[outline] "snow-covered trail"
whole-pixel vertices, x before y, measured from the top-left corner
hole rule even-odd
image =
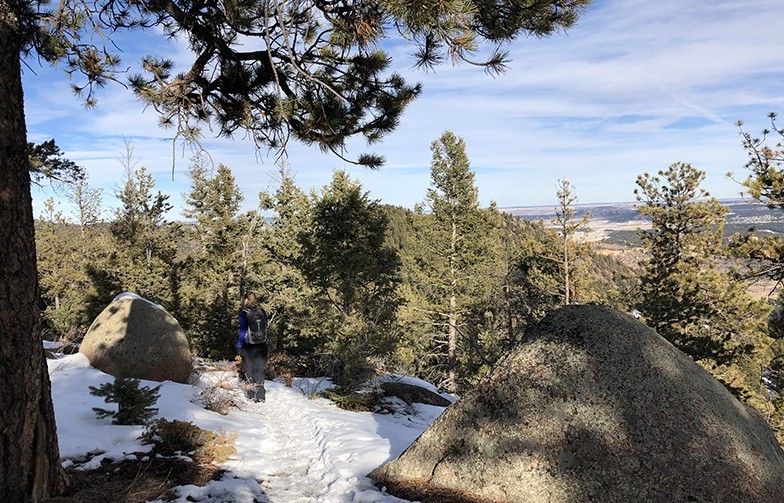
[[[350,503],[399,502],[406,501],[380,492],[365,475],[398,454],[424,430],[426,423],[368,413],[347,412],[339,409],[323,398],[310,398],[298,387],[287,388],[281,383],[267,381],[267,402],[257,404],[247,402],[247,411],[230,412],[222,429],[238,433],[236,458],[225,465],[234,476],[257,479],[271,503]],[[301,387],[311,386],[306,380],[298,380]]]
[[[290,388],[279,382],[266,381],[267,401],[257,404],[245,401],[241,410],[233,410],[225,416],[205,409],[198,399],[203,387],[220,380],[237,379],[224,372],[205,372],[197,385],[143,381],[144,385],[153,386],[161,384],[158,417],[189,421],[204,429],[237,434],[236,455],[221,466],[228,471],[221,480],[210,482],[206,487],[184,486],[176,488],[176,503],[400,503],[405,501],[387,494],[375,487],[366,475],[388,460],[398,456],[444,409],[416,403],[406,413],[393,415],[343,411],[326,399],[312,396],[328,383],[324,380],[295,379],[295,386]],[[66,465],[75,465],[88,469],[97,467],[104,459],[135,459],[132,453],[150,450],[137,440],[145,427],[111,425],[109,419],[97,419],[92,408],[106,405],[101,398],[91,395],[87,387],[113,381],[112,377],[91,367],[84,355],[71,355],[49,362],[61,455]]]
[[[390,419],[367,413],[344,412],[322,398],[308,398],[298,387],[288,388],[279,383],[267,382],[267,402],[250,405],[252,411],[232,413],[239,416],[256,415],[258,424],[239,432],[237,460],[226,465],[229,469],[257,478],[271,503],[354,502],[398,502],[404,501],[385,494],[374,487],[366,474],[392,457],[390,440],[382,436],[382,423]],[[399,431],[394,441],[398,443],[402,440],[408,444],[421,432],[421,428],[410,428],[410,439],[400,439]],[[253,419],[243,418],[243,424],[253,424]]]
[[[316,392],[328,386],[328,381],[321,379],[296,379],[293,388],[278,382],[266,381],[266,403],[255,403],[245,400],[241,411],[235,410],[224,416],[197,408],[188,408],[188,414],[162,406],[159,413],[163,416],[192,421],[207,429],[237,433],[237,454],[223,466],[230,472],[223,478],[259,482],[264,495],[255,494],[252,499],[245,484],[246,502],[295,503],[398,503],[406,501],[387,494],[375,487],[367,474],[385,462],[399,455],[444,409],[417,403],[413,407],[414,415],[388,415],[343,411],[328,400],[315,396]],[[226,498],[218,497],[217,487],[209,488],[184,488],[178,491],[179,501],[222,502],[240,501],[236,487]],[[226,378],[219,373],[211,373],[215,379]],[[204,386],[209,383],[209,377],[205,376]],[[164,403],[176,403],[175,399]]]

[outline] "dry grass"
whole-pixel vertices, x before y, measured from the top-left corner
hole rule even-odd
[[[95,470],[81,471],[70,468],[66,470],[69,480],[69,488],[65,495],[47,500],[43,503],[139,503],[156,499],[169,500],[174,499],[173,489],[179,486],[192,484],[198,486],[207,485],[210,481],[219,479],[225,471],[215,465],[209,464],[199,464],[180,459],[162,458],[149,458],[140,456],[135,460],[126,460],[115,463],[107,463]]]
[[[173,488],[186,485],[205,486],[212,480],[218,480],[225,472],[215,463],[224,461],[237,452],[234,446],[236,435],[204,430],[189,422],[160,419],[148,426],[142,437],[144,443],[154,444],[150,453],[135,453],[135,459],[112,462],[106,461],[96,470],[78,470],[76,465],[66,469],[69,487],[65,495],[49,499],[45,503],[138,503],[154,500],[170,501],[175,498]]]
[[[206,464],[216,462],[220,463],[226,461],[236,453],[235,443],[237,438],[237,433],[227,433],[221,430],[217,432],[205,430],[190,422],[175,420],[170,421],[162,418],[150,424],[140,438],[143,444],[153,444],[153,454],[167,457],[181,455],[188,455],[201,464]]]

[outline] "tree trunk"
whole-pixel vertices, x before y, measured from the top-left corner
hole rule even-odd
[[[569,237],[564,229],[564,270],[565,292],[565,305],[570,305],[571,301],[570,295],[571,291],[570,277],[569,262],[568,247]]]
[[[281,305],[273,314],[278,321],[277,324],[277,332],[274,341],[274,345],[271,346],[271,350],[275,352],[285,352],[286,346],[286,342],[285,338],[287,334],[287,313],[285,305]]]
[[[506,319],[506,326],[507,338],[505,348],[509,349],[515,345],[517,340],[514,328],[514,315],[511,298],[510,287],[511,280],[509,270],[510,267],[507,262],[506,268],[507,270],[502,288],[504,299],[504,303]]]
[[[450,308],[448,316],[448,363],[449,373],[447,386],[449,393],[457,393],[457,326],[456,299],[454,294],[450,296]]]
[[[65,487],[64,473],[60,465],[50,381],[41,340],[37,295],[38,290],[32,205],[21,77],[20,56],[22,34],[18,14],[7,0],[0,1],[0,123],[0,502],[35,502],[60,493]]]
[[[449,392],[453,393],[457,393],[457,301],[456,297],[457,285],[456,257],[457,249],[457,226],[453,221],[451,233],[450,273],[451,289],[449,301],[448,325],[448,380],[447,387]]]

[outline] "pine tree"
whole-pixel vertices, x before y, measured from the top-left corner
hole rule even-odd
[[[196,155],[193,160],[188,174],[191,181],[190,190],[184,197],[185,203],[184,216],[193,221],[187,227],[184,240],[197,246],[183,251],[188,255],[182,267],[181,289],[182,295],[183,322],[188,332],[195,350],[202,356],[217,358],[232,358],[235,352],[236,334],[235,320],[241,291],[242,271],[242,245],[243,221],[239,212],[243,196],[229,167],[220,163],[214,171],[209,167],[205,155]]]
[[[118,378],[112,383],[106,383],[97,388],[92,386],[89,387],[91,394],[95,396],[103,397],[107,403],[117,403],[117,410],[112,410],[100,408],[92,408],[98,418],[111,417],[114,425],[139,425],[148,423],[158,412],[157,408],[152,407],[157,402],[161,385],[152,388],[145,386],[139,386],[140,380],[131,378]]]
[[[397,252],[401,260],[401,267],[400,271],[401,283],[398,290],[401,297],[401,304],[398,310],[397,323],[399,327],[399,337],[391,363],[402,373],[429,378],[426,372],[433,359],[429,356],[433,351],[430,306],[427,296],[429,281],[422,266],[421,260],[426,254],[422,251],[425,244],[418,231],[426,226],[424,221],[431,216],[402,207],[384,205],[383,208],[389,221],[385,244]]]
[[[105,306],[108,300],[97,291],[91,274],[96,272],[95,266],[106,262],[111,253],[111,238],[109,230],[104,220],[102,190],[89,187],[89,175],[85,172],[84,177],[66,188],[65,194],[72,207],[71,217],[78,229],[78,255],[75,259],[79,272],[76,282],[69,293],[69,301],[79,319],[72,325],[76,330],[73,336],[82,337],[94,319]]]
[[[176,246],[179,241],[180,229],[178,225],[167,222],[165,215],[172,207],[168,200],[169,196],[160,192],[154,193],[155,185],[154,179],[144,166],[138,168],[132,147],[126,143],[126,151],[120,159],[123,166],[125,181],[115,194],[123,206],[114,211],[114,219],[110,226],[111,233],[117,244],[115,254],[104,267],[118,287],[125,291],[131,291],[173,310],[177,304],[176,267]]]
[[[27,151],[30,167],[30,175],[33,182],[40,185],[46,180],[57,188],[61,188],[81,182],[86,179],[86,172],[83,167],[70,160],[65,158],[63,153],[52,138],[40,144],[28,143]]]
[[[268,224],[264,226],[260,239],[267,253],[268,259],[264,266],[265,282],[264,286],[268,299],[267,309],[274,321],[270,328],[275,336],[275,349],[299,357],[310,356],[323,341],[323,332],[313,311],[315,291],[305,279],[300,266],[303,262],[303,254],[300,236],[308,228],[311,216],[310,199],[296,184],[285,163],[281,162],[279,167],[278,186],[274,192],[264,192],[260,194],[260,209],[271,214]]]
[[[90,267],[104,260],[108,255],[108,242],[99,222],[100,206],[100,197],[87,186],[86,176],[74,184],[63,186],[66,197],[76,204],[74,212],[77,223],[71,223],[60,210],[55,210],[55,203],[51,199],[45,203],[45,211],[36,222],[41,297],[46,305],[42,318],[46,335],[51,338],[66,338],[75,342],[83,336],[87,328],[97,314],[92,308],[95,291],[89,275]],[[102,299],[100,309],[104,308],[106,299]]]
[[[137,162],[134,158],[133,148],[126,143],[126,153],[119,159],[123,165],[125,179],[122,186],[115,194],[116,198],[122,203],[122,207],[115,210],[114,217],[111,227],[112,234],[121,242],[131,248],[147,262],[147,266],[151,269],[153,258],[158,256],[163,247],[161,241],[162,236],[157,232],[166,223],[165,214],[173,207],[168,202],[169,196],[160,192],[153,194],[155,183],[152,176],[144,166],[136,167]]]
[[[196,158],[188,174],[191,179],[191,190],[187,195],[185,201],[186,207],[183,212],[184,216],[195,220],[195,228],[197,236],[207,254],[215,258],[225,258],[237,252],[238,217],[240,205],[244,198],[229,167],[219,163],[215,176],[210,176],[202,158]]]
[[[497,245],[499,260],[492,262],[485,279],[490,289],[479,294],[468,306],[465,312],[465,334],[468,339],[466,346],[469,350],[463,358],[463,380],[469,385],[485,375],[506,353],[525,340],[528,331],[550,311],[563,303],[561,255],[563,251],[563,241],[554,230],[546,228],[543,221],[530,222],[507,214],[500,214],[500,241]]]
[[[561,234],[562,252],[560,262],[562,267],[563,281],[562,279],[564,304],[568,305],[572,303],[574,296],[574,271],[576,262],[579,257],[578,253],[586,253],[585,247],[577,247],[575,241],[575,233],[586,228],[588,224],[589,215],[587,211],[579,221],[575,217],[575,210],[572,205],[577,201],[572,184],[567,180],[559,180],[556,195],[560,204],[556,211],[556,218],[554,222]]]
[[[777,121],[777,114],[769,113],[771,128],[763,130],[761,137],[755,137],[743,130],[743,123],[739,120],[738,125],[740,129],[743,145],[749,157],[745,167],[750,173],[744,183],[752,197],[765,203],[771,208],[784,209],[784,171],[781,166],[784,161],[784,128],[779,127]]]
[[[89,232],[102,222],[102,190],[90,188],[88,181],[88,176],[85,172],[85,176],[71,185],[66,192],[66,197],[74,207],[74,216],[79,229],[79,233],[82,241],[83,249],[86,253],[86,247],[89,241]]]
[[[485,250],[482,261],[475,265],[476,276],[480,280],[479,288],[466,298],[460,342],[463,347],[460,358],[463,386],[472,386],[490,370],[502,356],[524,340],[528,329],[541,319],[551,309],[563,302],[562,292],[558,286],[564,284],[559,259],[562,248],[556,233],[544,227],[543,221],[533,223],[505,214],[500,213],[493,206],[482,212],[487,216],[485,238],[481,245]]]
[[[744,183],[750,196],[774,210],[784,210],[784,170],[781,165],[784,161],[784,129],[778,125],[776,113],[769,113],[770,127],[763,130],[761,136],[755,137],[743,129],[743,122],[738,122],[744,148],[749,158],[745,166],[750,173]],[[780,236],[758,235],[752,230],[743,236],[734,236],[732,245],[734,252],[742,257],[752,259],[748,276],[756,278],[766,278],[774,281],[777,289],[784,281],[784,240]],[[771,348],[773,353],[770,365],[765,370],[773,373],[773,381],[780,380],[784,374],[784,333],[782,329],[781,300],[780,295],[774,313],[769,324],[769,333],[775,340]],[[770,417],[769,421],[777,433],[780,443],[784,446],[784,392],[780,389],[771,391],[774,412],[766,414]]]
[[[395,339],[389,330],[395,319],[399,298],[396,290],[400,280],[399,273],[400,259],[394,250],[386,246],[385,239],[388,220],[378,201],[371,200],[359,182],[352,180],[345,171],[336,171],[330,184],[319,193],[312,196],[312,215],[309,229],[300,235],[302,247],[301,265],[305,278],[321,293],[326,316],[332,318],[334,335],[328,342],[328,346],[341,360],[342,371],[338,377],[342,384],[351,383],[354,377],[353,372],[363,365],[365,357],[389,353]]]
[[[423,286],[429,290],[427,296],[435,330],[430,337],[437,347],[444,340],[446,359],[436,357],[437,367],[445,370],[444,385],[454,393],[461,387],[460,358],[469,354],[471,340],[465,333],[465,311],[472,302],[483,297],[490,288],[487,283],[497,256],[497,213],[492,210],[483,210],[479,207],[478,192],[466,153],[464,140],[448,130],[436,141],[432,143],[431,186],[426,195],[424,206],[430,211],[430,217],[421,218],[419,230],[422,256],[419,260],[428,284]]]
[[[563,278],[559,258],[563,250],[561,237],[554,231],[546,227],[542,220],[531,222],[510,216],[506,218],[504,229],[504,241],[509,256],[504,285],[504,303],[507,322],[506,336],[503,350],[508,350],[523,341],[528,330],[549,312],[559,306],[563,301],[562,290]]]
[[[781,165],[784,161],[784,129],[778,126],[776,113],[769,113],[771,128],[763,130],[761,137],[755,137],[742,129],[743,123],[739,122],[743,144],[749,159],[744,167],[750,172],[743,184],[748,190],[748,195],[772,209],[784,210],[784,170]],[[751,232],[744,236],[736,236],[733,244],[736,252],[751,258],[761,264],[759,267],[752,267],[751,275],[776,281],[776,287],[784,282],[784,239],[778,236],[761,236]]]
[[[41,297],[46,307],[42,315],[43,334],[48,338],[61,338],[76,342],[82,337],[96,314],[90,308],[94,293],[88,272],[89,267],[102,259],[107,253],[106,239],[99,227],[101,216],[101,190],[91,189],[88,184],[88,173],[84,168],[65,158],[57,145],[51,140],[39,145],[29,144],[31,172],[37,184],[46,181],[54,184],[55,190],[66,198],[73,208],[70,220],[60,211],[55,211],[55,202],[51,199],[45,203],[45,211],[36,222]]]
[[[726,208],[699,186],[706,174],[686,164],[677,163],[655,176],[645,174],[638,177],[636,195],[643,204],[638,211],[651,219],[652,230],[641,231],[641,238],[650,256],[643,264],[641,303],[639,309],[648,325],[708,370],[736,394],[753,406],[763,410],[766,406],[760,372],[771,358],[770,347],[772,340],[766,334],[767,317],[770,310],[764,301],[753,300],[747,292],[747,285],[728,272],[718,268],[717,258],[722,252],[723,225]]]
[[[49,338],[60,336],[64,334],[69,320],[62,317],[63,300],[70,288],[74,273],[75,257],[68,251],[73,249],[73,228],[66,220],[61,211],[57,210],[55,201],[50,198],[44,203],[44,211],[36,224],[40,285],[42,292],[42,296],[48,304],[43,319],[45,325],[44,330],[49,332]]]

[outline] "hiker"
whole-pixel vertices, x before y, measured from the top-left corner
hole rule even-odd
[[[242,369],[245,377],[247,389],[247,397],[256,402],[265,402],[264,380],[269,348],[267,340],[267,329],[268,322],[266,313],[259,303],[255,292],[250,291],[245,294],[238,317],[240,329],[237,345],[242,361]]]

